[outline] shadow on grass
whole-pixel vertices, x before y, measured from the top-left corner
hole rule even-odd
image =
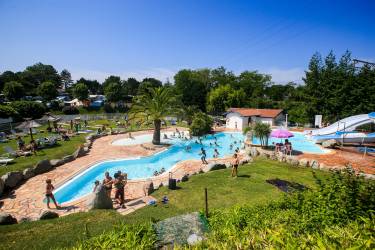
[[[250,178],[251,176],[247,174],[243,174],[245,175],[239,175],[236,177],[241,178]]]

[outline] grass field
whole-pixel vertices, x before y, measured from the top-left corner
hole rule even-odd
[[[168,217],[193,211],[201,211],[204,207],[204,188],[208,188],[208,195],[209,209],[230,207],[239,204],[257,205],[280,199],[284,194],[275,187],[265,182],[267,179],[278,178],[300,183],[314,189],[315,184],[310,169],[292,167],[286,164],[264,159],[257,159],[254,163],[239,167],[239,178],[230,178],[230,170],[226,169],[193,176],[187,182],[179,183],[179,190],[169,190],[165,187],[158,190],[152,194],[155,198],[159,199],[166,194],[171,202],[167,205],[148,206],[126,216],[122,216],[113,211],[94,211],[86,213],[79,213],[48,221],[40,221],[0,227],[0,248],[9,249],[47,249],[73,246],[79,241],[113,228],[118,223],[135,223],[161,220]],[[328,173],[318,171],[318,176],[325,177]]]

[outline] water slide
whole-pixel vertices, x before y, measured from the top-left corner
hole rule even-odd
[[[366,124],[375,123],[375,112],[370,112],[372,113],[352,116],[345,118],[334,123],[329,126],[322,128],[314,130],[306,130],[305,133],[314,136],[329,135],[333,135],[337,132],[342,131],[346,131],[348,132],[353,131],[358,127]]]

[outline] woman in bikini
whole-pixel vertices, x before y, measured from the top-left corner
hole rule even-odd
[[[111,194],[113,181],[112,177],[109,174],[109,172],[105,172],[105,178],[103,180],[103,186],[105,187],[107,195],[109,196],[107,197],[111,197]]]
[[[51,179],[47,179],[46,182],[46,191],[45,195],[47,199],[47,207],[50,208],[49,203],[50,205],[50,200],[51,198],[56,208],[59,208],[59,205],[57,203],[53,194],[54,187],[51,183]]]

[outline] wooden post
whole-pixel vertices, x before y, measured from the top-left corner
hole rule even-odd
[[[207,219],[208,217],[208,201],[207,188],[205,188],[205,213]]]

